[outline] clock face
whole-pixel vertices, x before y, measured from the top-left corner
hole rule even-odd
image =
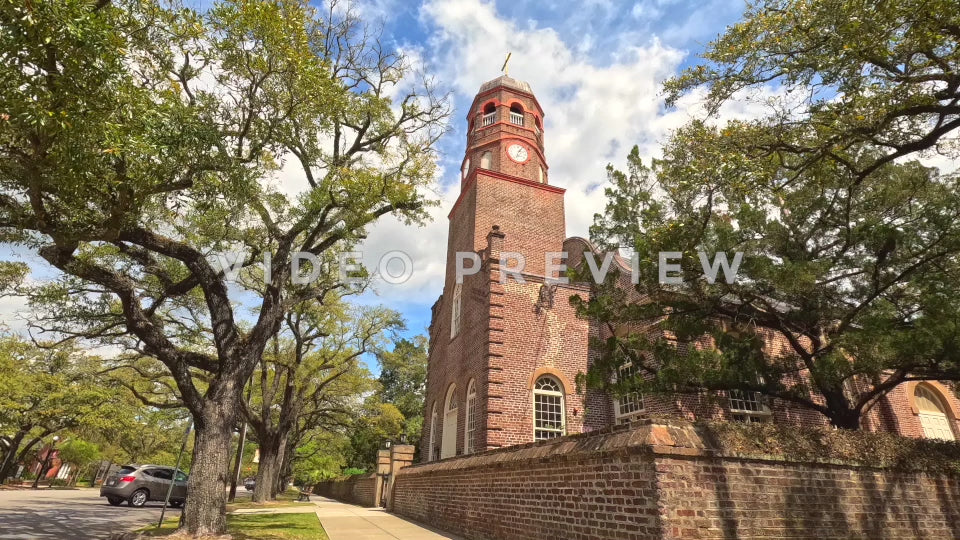
[[[517,162],[526,162],[529,156],[527,149],[523,145],[517,144],[513,144],[508,147],[507,151],[510,158]]]

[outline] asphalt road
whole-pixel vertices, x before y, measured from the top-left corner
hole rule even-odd
[[[0,490],[0,540],[53,540],[72,540],[105,539],[114,533],[127,531],[159,520],[162,503],[152,502],[139,509],[123,505],[119,507],[110,506],[104,498],[99,497],[99,489],[82,488],[75,490]],[[168,508],[166,517],[179,516],[181,510]]]

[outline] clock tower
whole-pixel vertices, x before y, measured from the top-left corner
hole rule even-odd
[[[529,441],[566,432],[577,432],[583,428],[583,404],[572,383],[585,366],[588,322],[578,319],[568,300],[576,291],[548,283],[547,254],[556,254],[550,264],[560,264],[565,241],[564,190],[550,184],[544,144],[543,111],[528,83],[504,75],[482,84],[468,111],[466,147],[460,173],[460,194],[450,213],[445,278],[442,294],[432,308],[425,418],[421,454],[424,460],[441,459]],[[540,388],[537,399],[551,399],[563,394],[568,414],[552,406],[550,418],[533,415],[534,387]],[[458,280],[457,266],[469,271]]]
[[[470,108],[467,119],[468,127],[467,146],[461,169],[461,179],[465,180],[477,168],[506,174],[543,184],[547,183],[547,167],[544,155],[543,128],[543,112],[532,92],[528,83],[505,76],[501,76],[482,85]]]
[[[487,236],[494,225],[505,234],[502,250],[523,255],[525,272],[540,276],[545,272],[545,252],[561,252],[565,234],[563,189],[550,185],[544,145],[543,111],[528,83],[504,75],[482,84],[472,103],[466,118],[467,127],[466,148],[460,171],[461,194],[450,214],[450,240],[448,244],[448,285],[457,251],[479,252],[487,247]]]

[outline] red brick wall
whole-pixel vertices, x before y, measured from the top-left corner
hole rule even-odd
[[[366,475],[357,475],[329,480],[317,483],[313,489],[313,493],[319,495],[367,507],[373,507],[377,506],[375,498],[377,477],[373,473]]]
[[[892,539],[960,539],[960,480],[956,461],[943,465],[943,473],[908,472],[853,463],[831,463],[781,457],[741,458],[715,447],[699,427],[672,420],[668,424],[649,424],[497,450],[481,454],[406,468],[397,474],[393,499],[395,513],[474,539],[516,540],[533,538],[646,540],[759,538]]]

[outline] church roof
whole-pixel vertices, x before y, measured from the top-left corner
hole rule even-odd
[[[504,75],[482,84],[478,93],[481,93],[499,86],[503,86],[515,89],[527,93],[532,94],[532,90],[530,86],[527,82],[518,80],[505,75]]]

